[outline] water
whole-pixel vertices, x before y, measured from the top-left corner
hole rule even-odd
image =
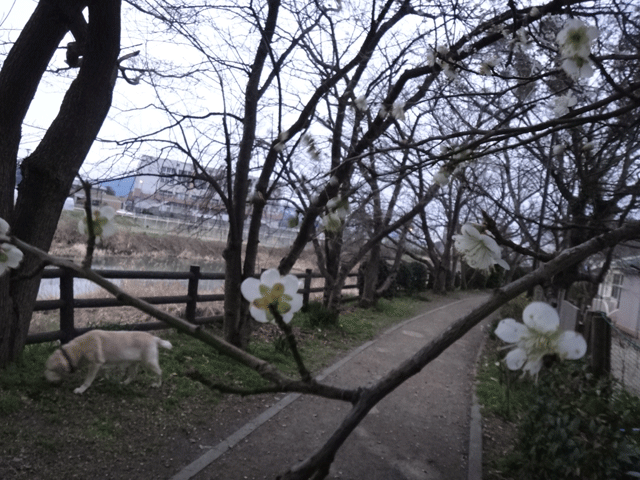
[[[199,265],[201,272],[214,273],[224,273],[224,263],[205,260],[177,258],[135,257],[115,257],[95,257],[93,263],[93,269],[99,269],[145,271],[188,272],[192,265]],[[40,286],[38,300],[59,298],[59,279],[42,279]],[[74,278],[74,297],[78,297],[102,290],[102,288],[87,280]],[[155,286],[169,283],[182,286],[186,295],[188,280],[157,280],[135,279],[136,284],[147,287],[151,290]],[[199,293],[211,292],[223,285],[223,280],[200,280],[198,289]],[[122,287],[122,279],[108,279],[115,284]],[[153,295],[152,290],[144,295]],[[74,259],[78,264],[82,259]],[[112,296],[106,292],[104,296]]]

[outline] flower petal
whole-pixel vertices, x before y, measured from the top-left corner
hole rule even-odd
[[[10,227],[9,225],[4,219],[0,218],[0,234],[5,235],[7,235],[9,231]]]
[[[280,279],[280,283],[284,286],[285,292],[289,295],[293,295],[297,293],[299,286],[299,279],[295,275],[289,274]]]
[[[555,309],[549,305],[543,302],[533,302],[524,309],[523,318],[525,325],[540,332],[550,332],[559,329],[559,317]]]
[[[506,270],[510,270],[510,267],[508,263],[502,259],[498,259],[494,262],[501,267]]]
[[[527,355],[526,351],[520,348],[515,348],[506,355],[505,360],[507,367],[511,370],[518,370],[523,367],[523,366],[527,360]]]
[[[260,283],[264,284],[270,288],[275,284],[281,282],[281,277],[279,271],[276,269],[269,269],[264,271],[261,275],[260,279]]]
[[[582,335],[574,331],[565,331],[559,336],[557,344],[557,352],[561,358],[573,360],[581,358],[585,355],[587,348],[586,341]]]
[[[535,359],[531,359],[524,365],[523,372],[527,372],[533,376],[537,375],[542,367],[543,363],[542,357]]]
[[[252,305],[250,307],[250,313],[253,318],[257,321],[261,323],[268,323],[267,315],[267,311],[263,309],[260,309]]]
[[[516,343],[524,336],[528,334],[528,328],[523,324],[511,318],[507,318],[500,321],[494,333],[502,340],[508,343]]]
[[[110,220],[115,216],[115,210],[113,207],[109,206],[104,206],[99,209],[100,216],[102,216]]]
[[[247,301],[251,302],[257,298],[261,296],[260,289],[261,282],[254,278],[247,278],[242,282],[241,287],[241,292],[243,296]]]

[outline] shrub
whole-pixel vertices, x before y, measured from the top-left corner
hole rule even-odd
[[[317,328],[335,327],[338,323],[339,317],[339,312],[334,312],[324,307],[321,302],[315,301],[311,301],[301,309],[302,314],[306,317],[306,321],[310,327]]]
[[[518,440],[514,452],[506,463],[508,472],[516,478],[536,480],[551,480],[562,479],[575,480],[624,479],[629,470],[637,470],[640,460],[639,437],[633,428],[640,425],[640,401],[614,389],[614,383],[610,378],[599,379],[590,373],[584,362],[565,362],[543,372],[540,377],[536,397],[520,423]]]
[[[426,289],[429,272],[427,268],[424,264],[417,262],[412,262],[410,263],[402,263],[399,268],[396,279],[398,287],[403,288],[407,293],[411,294],[423,291]]]

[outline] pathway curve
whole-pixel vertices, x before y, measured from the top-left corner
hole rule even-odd
[[[328,479],[369,480],[467,480],[470,422],[474,365],[483,337],[486,322],[482,322],[420,372],[375,406],[347,440],[333,463]],[[304,459],[327,439],[349,411],[350,404],[316,397],[293,394],[282,397],[280,402],[253,420],[212,450],[195,459],[174,476],[173,480],[198,480],[273,479],[292,465]],[[379,379],[441,332],[450,324],[486,299],[486,295],[475,294],[444,298],[427,304],[420,314],[389,329],[376,339],[360,347],[321,374],[329,384],[353,388]]]

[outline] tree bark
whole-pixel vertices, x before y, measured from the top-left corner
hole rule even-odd
[[[110,107],[117,70],[117,61],[120,48],[120,0],[99,0],[85,1],[70,0],[57,2],[40,2],[8,56],[0,73],[0,103],[3,107],[0,114],[0,174],[3,190],[1,205],[3,218],[9,218],[12,235],[45,251],[49,249],[64,202],[69,193],[73,181],[101,127]],[[23,177],[15,207],[12,211],[16,163],[22,122],[48,63],[63,37],[70,30],[82,30],[82,10],[87,5],[89,9],[89,22],[87,26],[87,42],[80,71],[64,97],[59,113],[32,154],[24,160],[21,166]],[[0,367],[13,360],[23,351],[40,280],[40,275],[23,275],[38,269],[39,259],[26,254],[20,269],[0,279]]]

